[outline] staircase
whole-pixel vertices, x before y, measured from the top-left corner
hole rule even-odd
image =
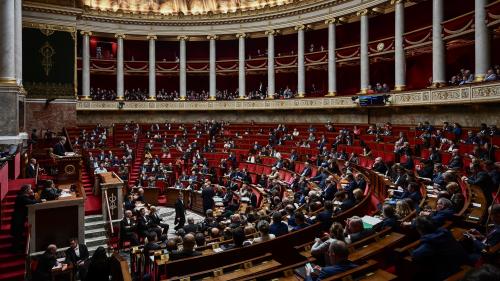
[[[85,217],[85,243],[88,248],[90,257],[99,246],[107,248],[107,241],[108,243],[107,232],[105,226],[105,222],[102,215],[89,215]]]
[[[87,165],[82,165],[81,176],[82,180],[82,184],[86,195],[85,206],[85,214],[88,215],[92,215],[101,214],[101,200],[100,196],[95,196],[92,191],[93,189],[93,181],[90,174],[87,169]]]
[[[129,186],[133,186],[140,175],[140,166],[143,164],[144,160],[144,147],[146,143],[147,140],[141,138],[140,137],[136,148],[135,157],[134,161],[131,167],[130,175],[128,183]]]
[[[21,245],[22,251],[21,253],[13,253],[11,249],[13,246],[14,240],[10,233],[11,221],[12,215],[14,211],[14,206],[16,194],[20,188],[9,190],[1,205],[2,207],[2,211],[0,231],[0,280],[5,281],[24,280],[25,270],[25,257],[24,252],[25,244]],[[11,186],[10,181],[8,186]]]

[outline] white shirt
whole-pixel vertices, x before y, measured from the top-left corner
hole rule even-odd
[[[103,167],[104,168],[97,167],[99,168],[96,168],[94,172],[95,174],[106,173],[107,171],[107,169]]]

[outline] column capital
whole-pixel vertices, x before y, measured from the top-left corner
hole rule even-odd
[[[401,4],[399,3],[404,3],[407,1],[405,0],[391,0],[390,3],[392,5]]]
[[[149,34],[145,37],[149,40],[157,40],[158,39],[156,35],[152,34]]]
[[[271,29],[270,30],[266,30],[265,33],[265,35],[275,35],[279,32],[277,30]]]
[[[178,37],[177,35],[177,40],[181,41],[185,41],[189,40],[189,37],[186,35],[179,35]]]
[[[116,35],[115,33],[115,38],[120,38],[125,39],[126,36],[124,35],[126,34],[118,33]]]
[[[340,24],[348,22],[346,21],[348,20],[344,17],[335,17],[325,20],[325,24]]]
[[[242,32],[243,33],[238,33],[234,36],[237,36],[235,37],[239,39],[240,38],[245,38],[249,36],[247,34]]]
[[[356,15],[359,16],[369,16],[382,14],[382,9],[378,7],[374,7],[372,8],[364,9],[357,12]]]
[[[218,39],[218,35],[207,35],[207,39],[210,40],[217,40]]]
[[[85,35],[92,36],[92,32],[90,31],[82,30],[80,31],[81,35]]]
[[[300,25],[296,25],[294,28],[294,30],[298,31],[300,30],[304,30],[306,29],[306,25],[302,24],[298,24]]]

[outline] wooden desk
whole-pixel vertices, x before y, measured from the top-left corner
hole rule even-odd
[[[68,280],[72,281],[75,280],[74,277],[74,272],[73,268],[74,268],[73,264],[69,263],[63,271],[62,268],[60,268],[52,269],[51,274],[51,279],[52,281],[59,280]]]
[[[361,260],[365,260],[374,256],[381,253],[382,251],[389,250],[393,247],[404,238],[403,234],[393,232],[383,237],[378,241],[369,244],[359,249],[357,249],[349,255],[349,260],[355,263]]]
[[[42,251],[45,251],[48,244],[67,245],[69,237],[77,237],[83,244],[84,240],[84,217],[85,213],[84,206],[84,199],[81,197],[71,198],[51,201],[30,205],[28,205],[28,221],[31,227],[30,253]]]
[[[159,188],[155,187],[144,187],[142,188],[144,191],[144,203],[146,203],[152,205],[156,205],[158,204]],[[138,187],[134,187],[133,190],[135,193],[140,188]]]
[[[208,278],[204,278],[204,280],[223,281],[237,280],[243,278],[241,277],[249,276],[262,272],[276,268],[282,265],[278,262],[274,260],[270,260],[253,266],[249,268],[241,269],[216,277]]]

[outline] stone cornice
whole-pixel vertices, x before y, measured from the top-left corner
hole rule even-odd
[[[351,96],[340,96],[338,97],[310,98],[279,100],[243,100],[221,101],[156,101],[124,102],[121,111],[232,111],[236,110],[240,111],[263,110],[297,110],[359,108],[357,104],[353,102]],[[484,84],[472,84],[460,87],[454,87],[395,93],[390,94],[390,103],[385,107],[426,106],[433,106],[445,104],[465,104],[489,102],[500,102],[500,83],[486,83]],[[119,101],[82,101],[77,101],[77,111],[118,111]]]
[[[238,32],[252,33],[265,31],[270,28],[280,29],[293,27],[299,24],[323,23],[327,19],[332,17],[351,16],[361,9],[367,9],[382,5],[387,5],[387,0],[301,0],[290,4],[247,11],[224,14],[188,15],[172,15],[150,14],[143,13],[129,14],[121,12],[108,12],[89,9],[69,8],[30,2],[25,2],[23,8],[26,13],[25,19],[34,20],[38,19],[42,22],[54,21],[46,15],[54,14],[62,16],[57,18],[58,23],[66,23],[71,26],[75,25],[80,29],[112,34],[118,31],[133,35],[145,35],[152,31],[159,36],[175,36],[180,33],[188,35],[225,34],[234,34]],[[173,29],[164,29],[165,25]]]

